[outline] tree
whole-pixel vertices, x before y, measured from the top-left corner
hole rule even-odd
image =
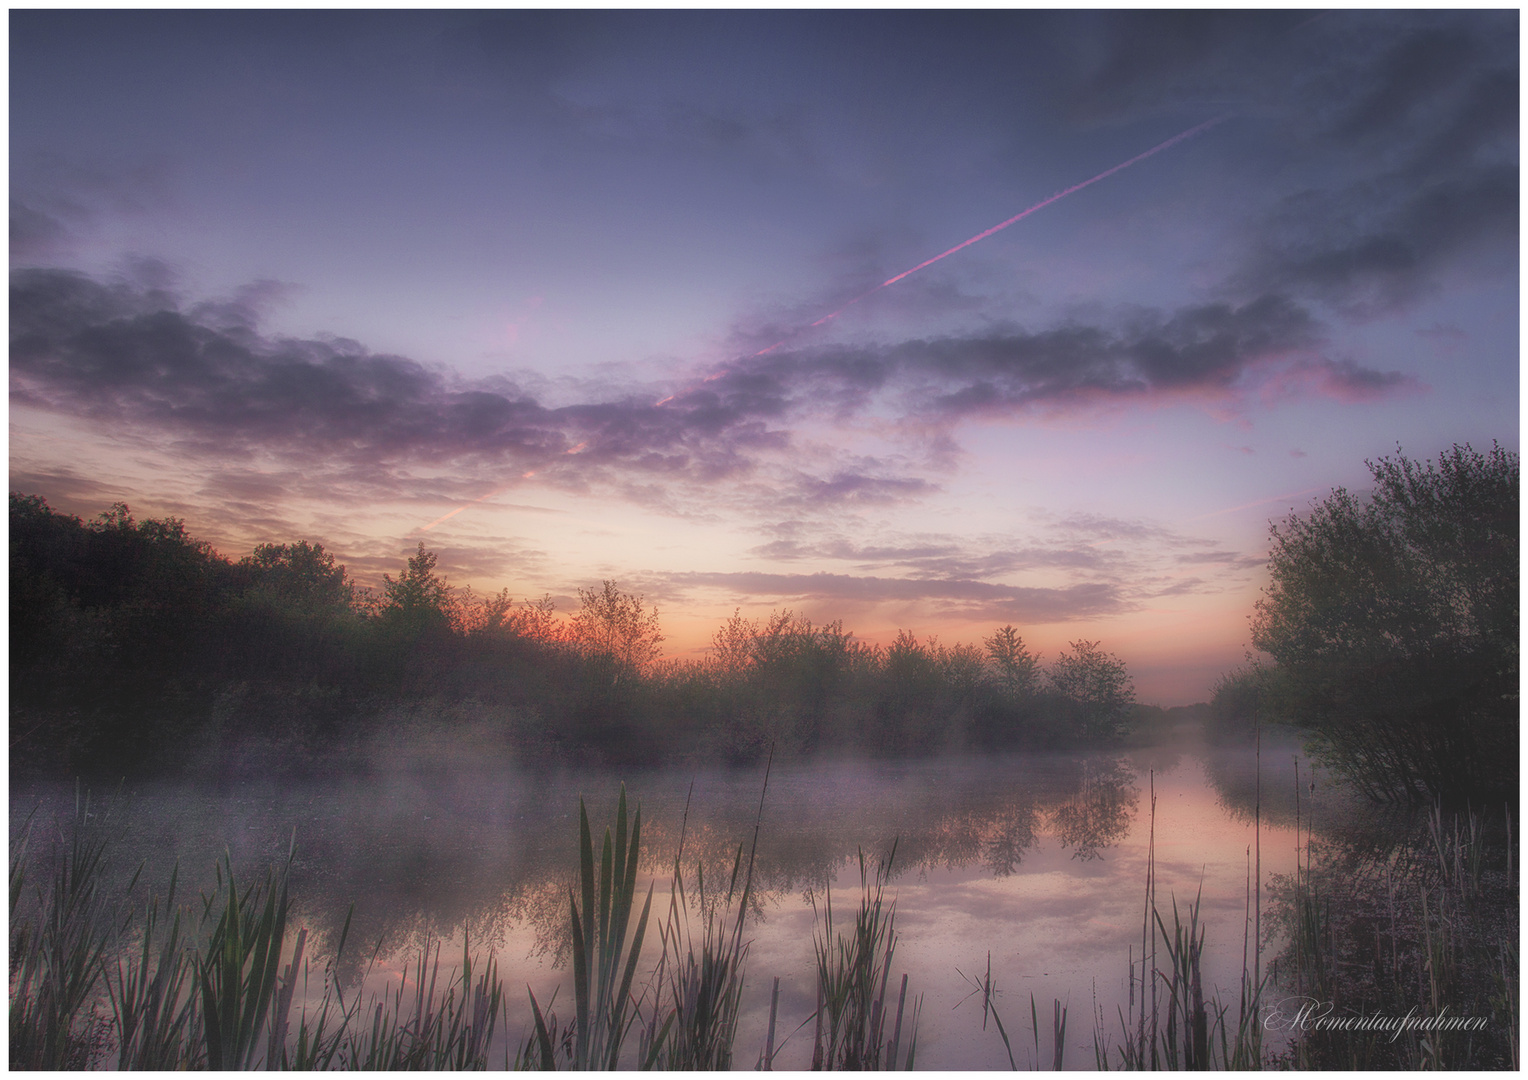
[[[739,677],[754,664],[755,641],[758,635],[757,622],[742,617],[739,610],[735,608],[734,615],[713,634],[711,649],[711,659],[717,671],[730,677]]]
[[[1048,674],[1051,687],[1062,700],[1063,707],[1069,714],[1074,734],[1088,740],[1109,740],[1122,735],[1134,704],[1134,688],[1123,660],[1102,651],[1098,643],[1080,640],[1070,643],[1071,653],[1061,652]]]
[[[434,573],[437,555],[427,550],[421,540],[415,555],[408,559],[405,572],[396,580],[389,575],[384,575],[385,582],[381,613],[386,622],[422,629],[449,625],[451,588],[444,579]]]
[[[605,579],[600,590],[580,589],[581,610],[570,620],[573,637],[588,654],[612,659],[622,667],[639,669],[658,657],[663,636],[660,630],[657,607],[644,610],[644,596],[623,593],[615,581]]]
[[[1270,581],[1252,619],[1253,645],[1275,658],[1284,689],[1279,702],[1293,721],[1311,731],[1326,759],[1373,796],[1390,799],[1493,798],[1515,795],[1517,788],[1517,723],[1519,542],[1518,457],[1495,444],[1488,455],[1457,444],[1433,465],[1398,457],[1367,463],[1376,485],[1366,501],[1339,487],[1307,513],[1271,527]]]
[[[266,590],[292,604],[309,609],[348,608],[354,598],[354,586],[348,579],[344,566],[336,564],[334,556],[318,544],[310,544],[305,540],[290,544],[265,543],[256,546],[252,554],[241,560],[238,565],[250,573],[256,587]]]
[[[1034,691],[1038,683],[1039,669],[1038,657],[1029,652],[1017,630],[1012,625],[1005,625],[984,641],[986,652],[996,670],[999,681],[1005,692],[1014,697],[1026,696]]]

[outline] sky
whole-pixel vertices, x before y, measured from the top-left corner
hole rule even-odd
[[[670,657],[699,658],[724,618],[787,609],[884,645],[900,631],[971,643],[1010,623],[1047,662],[1074,640],[1097,641],[1127,662],[1142,702],[1189,704],[1245,658],[1273,522],[1338,488],[1366,489],[1366,459],[1433,456],[1456,443],[1519,449],[1518,13],[1427,11],[11,11],[10,16],[10,487],[87,518],[122,500],[139,518],[173,516],[233,559],[264,542],[319,541],[361,581],[377,584],[424,541],[452,583],[577,608],[577,592],[610,578],[658,606]]]

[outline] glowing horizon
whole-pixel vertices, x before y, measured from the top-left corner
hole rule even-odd
[[[885,644],[899,631],[970,644],[1008,622],[1048,654],[1082,637],[1127,660],[1147,701],[1196,702],[1241,656],[1265,569],[1268,523],[1330,489],[1367,487],[1365,461],[1396,452],[1428,459],[1457,442],[1517,448],[1519,341],[1516,12],[1058,11],[33,11],[12,12],[10,485],[86,518],[126,501],[140,518],[170,516],[232,558],[263,542],[317,541],[367,583],[396,572],[424,538],[451,582],[574,606],[578,589],[608,578],[659,605],[673,655],[693,655],[734,608],[756,617],[786,606]],[[1420,63],[1437,76],[1425,102],[1392,76]],[[1025,221],[1023,243],[981,243]],[[1053,193],[1014,213],[1017,193]]]

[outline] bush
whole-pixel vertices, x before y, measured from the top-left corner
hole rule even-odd
[[[1252,642],[1278,662],[1279,703],[1289,719],[1314,734],[1323,757],[1375,798],[1409,800],[1515,797],[1517,787],[1519,458],[1496,445],[1487,456],[1457,445],[1433,466],[1398,457],[1368,463],[1376,485],[1367,501],[1338,488],[1308,514],[1272,527],[1271,581],[1255,611]]]

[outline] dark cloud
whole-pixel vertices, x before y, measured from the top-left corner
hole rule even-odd
[[[780,409],[745,383],[728,394],[700,394],[667,408],[629,400],[548,408],[508,383],[469,385],[403,357],[372,354],[344,339],[273,339],[260,336],[253,323],[275,287],[265,284],[225,304],[203,304],[182,312],[170,296],[125,285],[105,285],[73,272],[33,270],[13,274],[11,297],[11,390],[13,403],[157,428],[200,451],[237,456],[259,451],[367,472],[460,462],[553,472],[613,466],[630,473],[710,481],[749,470],[748,453],[785,445],[785,435],[768,430],[763,420]]]
[[[9,240],[11,257],[15,259],[36,259],[51,254],[64,246],[70,237],[70,232],[57,217],[36,209],[13,196],[10,202]]]
[[[137,217],[166,204],[169,174],[164,162],[156,158],[119,159],[107,165],[87,165],[54,153],[20,153],[12,165],[10,208],[10,251],[13,262],[32,263],[66,254],[81,237],[94,233],[104,216]]]
[[[1515,254],[1518,229],[1518,134],[1517,13],[1477,12],[1466,15],[1419,13],[1404,19],[1377,19],[1354,12],[1324,24],[1312,46],[1324,55],[1326,77],[1307,84],[1290,103],[1283,138],[1294,161],[1313,154],[1330,163],[1331,176],[1320,188],[1293,190],[1263,223],[1241,281],[1247,288],[1286,290],[1362,315],[1404,307],[1427,295],[1447,266],[1492,249]]]
[[[13,461],[9,475],[10,490],[26,493],[47,492],[48,502],[57,510],[90,519],[113,503],[126,500],[134,494],[120,485],[85,474],[68,466],[41,468],[24,465],[19,466]]]
[[[1258,76],[1268,77],[1270,45],[1277,49],[1281,39],[1309,17],[1305,12],[1218,11],[1200,9],[1177,11],[1132,11],[1071,17],[1088,23],[1094,45],[1090,56],[1079,57],[1076,80],[1063,92],[1071,118],[1083,123],[1119,122],[1196,105],[1243,104],[1256,86]]]
[[[1084,583],[1057,588],[1028,588],[968,579],[944,580],[886,578],[825,573],[794,575],[757,572],[679,572],[662,576],[671,589],[720,589],[740,598],[770,598],[795,601],[833,600],[846,602],[931,601],[947,610],[1017,620],[1033,624],[1083,619],[1128,611],[1133,605],[1116,584]]]
[[[1453,259],[1484,244],[1515,245],[1518,228],[1518,171],[1515,164],[1497,163],[1417,182],[1403,173],[1320,194],[1293,197],[1299,205],[1281,212],[1243,278],[1249,286],[1288,290],[1315,297],[1359,315],[1396,309],[1416,301],[1434,287],[1437,274]]]
[[[877,400],[889,401],[907,420],[950,421],[966,417],[1011,415],[1032,408],[1054,409],[1183,393],[1236,398],[1261,380],[1291,369],[1325,371],[1329,377],[1322,385],[1344,392],[1358,387],[1377,392],[1406,385],[1404,375],[1327,362],[1316,352],[1322,341],[1321,326],[1306,309],[1283,295],[1267,294],[1245,304],[1216,303],[1188,306],[1173,312],[1136,311],[1121,315],[1113,326],[1072,324],[1048,330],[998,329],[975,335],[920,339],[883,346],[839,346],[774,352],[741,360],[679,398],[689,403],[692,395],[721,393],[756,402],[775,417],[803,407],[844,417],[866,409]]]
[[[570,490],[612,490],[663,507],[685,486],[714,490],[720,481],[762,504],[809,509],[914,501],[939,489],[927,474],[948,468],[958,451],[948,432],[963,419],[1079,407],[1185,393],[1233,398],[1272,378],[1286,395],[1312,389],[1344,397],[1374,396],[1403,386],[1405,377],[1319,357],[1320,328],[1303,308],[1275,294],[1241,305],[1203,304],[1168,313],[1131,310],[1109,326],[1072,324],[1035,332],[1012,328],[873,346],[819,348],[751,356],[661,401],[653,390],[557,405],[505,378],[471,381],[337,337],[277,338],[260,333],[259,318],[290,291],[278,282],[259,282],[222,301],[184,302],[165,266],[144,260],[111,285],[65,270],[22,270],[12,274],[10,389],[13,403],[159,434],[162,448],[182,455],[241,463],[261,454],[306,473],[306,484],[334,483],[354,497],[479,497],[485,477],[500,482],[527,473]],[[890,420],[918,446],[916,460],[852,458],[803,445],[791,433],[804,420],[839,422],[871,416]]]
[[[1076,22],[1077,62],[1055,90],[1075,120],[1087,124],[1137,122],[1148,118],[1230,112],[1236,117],[1217,137],[1245,140],[1246,159],[1272,166],[1272,175],[1252,177],[1240,190],[1273,195],[1262,207],[1241,206],[1250,258],[1222,286],[1227,296],[1285,293],[1362,317],[1412,304],[1429,292],[1447,266],[1491,248],[1515,260],[1518,214],[1519,57],[1517,11],[1347,11],[1312,20],[1304,12],[1124,12],[1061,17]]]

